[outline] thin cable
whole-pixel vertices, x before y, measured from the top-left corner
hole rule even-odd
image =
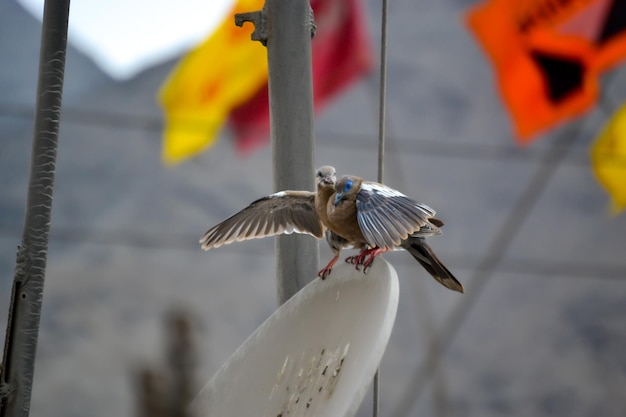
[[[379,388],[380,390],[379,383],[380,369],[378,368],[375,374],[373,382],[373,415],[374,417],[378,417],[379,409]]]
[[[60,226],[56,226],[50,236],[50,241],[56,244],[83,245],[101,245],[106,247],[142,250],[171,250],[198,253],[197,235],[193,234],[152,233],[148,234],[138,231],[117,231],[64,228]],[[544,277],[565,277],[571,279],[587,279],[624,280],[626,276],[626,268],[622,265],[607,265],[603,263],[575,262],[553,262],[543,259],[524,258],[503,260],[498,266],[498,272],[516,274],[522,273],[529,276]],[[239,255],[248,254],[255,256],[266,256],[273,253],[274,245],[265,245],[256,243],[244,247],[237,245],[228,245],[220,248],[220,252]],[[472,262],[468,258],[451,255],[447,257],[449,264],[455,267],[473,271]],[[19,238],[19,231],[0,227],[0,241],[5,240],[14,241]],[[399,265],[410,266],[415,265],[412,257],[399,257],[395,262]]]
[[[388,0],[382,0],[381,35],[380,70],[380,85],[379,108],[379,126],[378,149],[378,173],[377,178],[379,183],[383,183],[384,169],[385,126],[386,106],[386,86],[387,64],[387,32],[388,10]],[[373,388],[373,417],[378,417],[379,413],[379,368],[374,375]]]
[[[378,149],[378,182],[382,183],[384,174],[384,159],[385,137],[386,100],[387,57],[387,31],[388,9],[388,0],[382,0],[382,12],[381,35],[380,73],[380,85],[379,108],[379,126]]]
[[[456,142],[424,137],[405,137],[392,134],[391,139],[396,139],[397,152],[404,154],[415,154],[488,161],[497,160],[538,161],[542,156],[540,148],[521,148],[505,142],[497,143]],[[163,127],[161,117],[146,115],[135,115],[85,110],[64,106],[63,115],[63,121],[64,125],[88,126],[99,126],[108,128],[127,129],[136,129],[151,132],[161,132]],[[340,132],[324,131],[317,131],[317,143],[328,147],[340,149],[352,149],[356,146],[365,150],[378,145],[362,134],[349,134]],[[0,102],[0,116],[28,120],[32,120],[34,113],[31,106],[16,103],[10,104]],[[562,163],[575,166],[591,166],[587,149],[573,149]],[[626,158],[618,156],[612,156],[614,163],[626,166]],[[596,134],[597,129],[588,132],[591,136]],[[509,138],[502,135],[503,141]]]

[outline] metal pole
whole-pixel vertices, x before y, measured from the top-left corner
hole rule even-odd
[[[313,147],[313,104],[312,81],[311,37],[314,26],[312,11],[308,0],[266,0],[265,8],[267,29],[267,36],[271,138],[274,162],[274,190],[312,190],[314,186]],[[279,304],[283,303],[316,276],[319,258],[318,243],[312,237],[299,235],[289,235],[277,237],[277,292]]]
[[[35,121],[29,185],[22,243],[18,248],[16,265],[6,333],[3,362],[0,371],[0,416],[28,416],[29,412],[45,274],[55,169],[65,63],[69,9],[70,0],[47,0],[44,7]]]

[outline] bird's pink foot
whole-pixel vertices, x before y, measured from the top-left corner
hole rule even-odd
[[[330,274],[334,265],[337,261],[340,255],[336,255],[336,256],[332,258],[330,262],[323,268],[318,272],[318,277],[322,279],[323,280]]]
[[[358,255],[346,257],[345,262],[351,264],[356,264],[358,267],[358,263],[357,262],[360,254]]]
[[[354,264],[357,270],[362,266],[363,268],[363,272],[367,272],[373,261],[374,261],[375,257],[387,251],[388,249],[375,248],[371,248],[362,251],[355,256],[351,256],[345,259],[347,263]]]

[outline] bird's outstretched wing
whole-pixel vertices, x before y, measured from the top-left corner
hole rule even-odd
[[[381,184],[363,181],[356,198],[357,217],[360,228],[365,238],[370,246],[390,249],[400,244],[411,235],[420,237],[434,235],[442,233],[436,225],[428,220],[436,214],[433,209],[417,202],[398,191]]]
[[[306,191],[283,191],[255,200],[249,206],[208,230],[200,240],[202,249],[207,250],[234,242],[283,234],[298,233],[309,234],[321,239],[324,235],[324,229],[315,210],[315,193]]]

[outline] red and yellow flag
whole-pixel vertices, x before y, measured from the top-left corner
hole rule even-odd
[[[225,19],[210,37],[190,52],[180,61],[159,92],[158,99],[165,113],[165,125],[163,151],[162,155],[165,162],[172,164],[194,155],[213,144],[220,130],[232,109],[251,98],[267,81],[267,50],[258,42],[250,41],[252,26],[248,25],[243,29],[235,26],[233,16],[237,13],[259,10],[263,7],[264,0],[238,0]]]
[[[604,187],[611,197],[611,212],[617,214],[626,208],[626,104],[610,118],[593,144],[591,150],[591,160],[594,173],[600,184]]]
[[[467,13],[467,24],[491,60],[496,72],[500,92],[512,118],[517,139],[523,143],[530,142],[536,134],[558,123],[579,115],[591,108],[596,102],[599,89],[599,74],[626,58],[626,0],[489,0]]]
[[[198,153],[214,143],[223,124],[229,118],[237,149],[241,151],[248,151],[269,141],[269,110],[267,84],[268,80],[266,50],[261,44],[250,40],[250,31],[234,26],[233,14],[237,13],[259,10],[263,7],[264,0],[238,0],[237,4],[218,29],[204,42],[182,59],[162,88],[158,98],[165,112],[166,125],[164,135],[163,159],[168,163],[175,163]],[[370,70],[374,63],[361,0],[312,0],[311,5],[314,11],[317,30],[312,43],[313,87],[315,110],[319,110],[333,97]]]

